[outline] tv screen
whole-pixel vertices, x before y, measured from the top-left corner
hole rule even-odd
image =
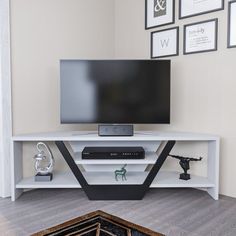
[[[61,119],[61,123],[94,123],[117,124],[122,123],[131,124],[170,123],[170,60],[60,60],[60,96],[61,100],[60,105]]]

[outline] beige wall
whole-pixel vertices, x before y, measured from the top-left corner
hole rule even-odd
[[[60,125],[59,114],[59,59],[85,58],[112,58],[114,54],[114,2],[110,0],[22,0],[11,0],[11,26],[12,48],[12,72],[13,104],[13,130],[14,134],[34,132],[40,132],[71,129],[85,129],[88,127],[82,126]]]
[[[176,21],[176,25],[180,26],[180,56],[176,57],[172,57],[172,88],[171,125],[158,125],[147,128],[154,129],[188,131],[211,133],[220,135],[222,139],[221,146],[220,181],[220,190],[223,194],[236,197],[236,173],[235,169],[236,163],[236,70],[236,49],[226,49],[227,37],[227,0],[226,2],[226,10],[218,12]],[[115,3],[115,56],[121,58],[150,58],[150,34],[151,30],[144,30],[144,0],[116,0]],[[214,52],[182,56],[183,28],[184,24],[196,22],[213,18],[219,18],[219,38],[218,51]],[[176,20],[178,15],[178,5],[177,3],[176,14]],[[168,27],[169,26],[153,29],[153,31]],[[141,128],[147,127],[143,126]]]
[[[66,58],[150,58],[150,31],[144,30],[144,0],[20,0],[11,0],[12,51],[13,93],[13,125],[15,134],[23,133],[71,129],[95,129],[97,126],[82,126],[60,125],[59,116],[59,72],[58,59]],[[226,49],[227,21],[227,10],[177,21],[175,25],[180,25],[180,56],[172,58],[172,96],[171,125],[162,125],[148,126],[140,125],[135,128],[139,129],[172,130],[201,132],[219,134],[222,139],[221,145],[220,182],[220,190],[223,194],[236,197],[236,170],[235,146],[236,140],[236,106],[235,91],[236,86],[235,71],[236,49]],[[182,56],[182,25],[216,17],[219,18],[219,50],[215,52]],[[184,154],[193,153],[201,154],[205,149],[205,145],[199,145],[202,147],[195,146],[194,149],[188,147]],[[203,161],[202,167],[205,173],[205,165]],[[169,27],[155,28],[153,31],[164,28]],[[31,157],[34,151],[27,153]],[[179,9],[177,4],[176,15]]]

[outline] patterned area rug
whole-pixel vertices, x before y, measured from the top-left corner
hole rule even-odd
[[[146,228],[132,223],[112,215],[106,213],[101,211],[96,211],[85,215],[66,222],[62,224],[56,226],[42,231],[32,235],[35,236],[150,236],[165,236],[162,234],[158,233]]]

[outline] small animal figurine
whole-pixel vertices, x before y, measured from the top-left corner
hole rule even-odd
[[[122,177],[122,181],[127,180],[126,177],[127,170],[124,168],[128,165],[126,164],[119,170],[115,170],[114,174],[115,172],[115,178],[117,182],[118,180],[118,176],[121,176]]]

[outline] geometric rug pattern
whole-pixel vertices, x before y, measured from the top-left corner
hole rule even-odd
[[[110,214],[106,213],[102,211],[95,211],[80,217],[76,218],[53,227],[39,232],[32,235],[35,236],[164,236],[163,234],[156,232],[144,227],[135,224]]]

